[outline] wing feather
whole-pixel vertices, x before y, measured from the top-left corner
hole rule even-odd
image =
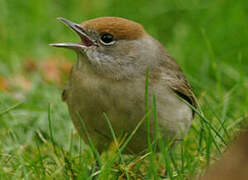
[[[196,108],[197,108],[197,105],[196,100],[191,87],[184,74],[182,70],[176,62],[171,56],[167,56],[166,60],[164,62],[161,67],[163,68],[162,72],[165,72],[165,74],[163,78],[165,78],[166,82],[171,89],[180,97]],[[194,115],[194,110],[193,113]]]

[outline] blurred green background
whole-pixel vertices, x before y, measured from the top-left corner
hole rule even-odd
[[[67,74],[60,83],[49,82],[44,80],[43,65],[35,65],[50,60],[56,59],[55,67],[60,58],[71,63],[75,62],[76,57],[74,52],[50,47],[47,45],[54,42],[78,41],[78,37],[56,19],[56,17],[64,17],[76,22],[81,22],[91,18],[102,16],[118,16],[134,20],[142,24],[148,32],[163,43],[170,53],[181,66],[190,82],[206,116],[214,123],[219,119],[230,132],[236,132],[241,126],[239,124],[247,120],[248,94],[248,44],[248,1],[242,0],[211,0],[207,1],[199,0],[159,0],[155,1],[141,0],[69,0],[38,0],[34,1],[8,0],[0,0],[0,153],[9,153],[19,151],[21,147],[31,147],[25,156],[31,156],[32,148],[35,144],[34,140],[35,132],[43,132],[48,134],[48,104],[51,104],[52,124],[55,137],[58,144],[67,147],[73,127],[65,105],[60,99],[60,93],[67,76]],[[24,66],[32,59],[30,72]],[[220,133],[224,134],[223,130],[219,129]],[[17,162],[11,168],[15,165],[19,166]]]
[[[203,86],[209,83],[217,84],[208,80],[220,80],[222,84],[230,88],[241,75],[247,75],[246,71],[245,60],[248,54],[247,45],[248,33],[247,12],[248,4],[245,0],[233,1],[227,1],[223,0],[213,1],[209,1],[191,0],[187,1],[179,0],[164,0],[152,1],[138,0],[134,1],[128,0],[123,1],[113,0],[99,1],[101,0],[43,1],[34,1],[0,0],[0,40],[1,44],[0,53],[0,61],[1,63],[0,72],[3,76],[17,71],[18,67],[27,57],[31,57],[36,60],[39,61],[55,54],[65,55],[72,59],[74,58],[73,53],[52,48],[47,45],[52,42],[69,41],[77,40],[77,37],[64,26],[56,20],[56,17],[62,16],[77,22],[81,22],[88,19],[103,16],[119,16],[131,19],[139,22],[144,25],[148,32],[158,39],[168,48],[170,53],[183,67],[187,74],[195,80],[199,81]]]

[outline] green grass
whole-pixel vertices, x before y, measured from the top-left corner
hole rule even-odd
[[[169,179],[190,179],[201,172],[218,157],[239,131],[243,129],[247,121],[248,90],[248,50],[247,46],[248,36],[247,12],[248,2],[244,0],[236,1],[212,0],[208,1],[192,0],[187,1],[179,0],[160,0],[156,1],[132,0],[119,1],[115,0],[90,0],[32,1],[0,0],[0,76],[15,84],[14,77],[22,75],[31,81],[31,88],[27,91],[15,86],[9,90],[0,91],[0,179],[92,179],[96,176],[100,179],[115,179],[119,177],[125,177],[129,179],[160,179],[165,177]],[[38,68],[35,72],[27,72],[22,68],[27,59],[32,59],[36,62],[42,62],[51,57],[63,56],[75,63],[75,56],[73,52],[52,48],[47,45],[52,42],[77,41],[76,36],[55,19],[60,16],[79,22],[95,17],[112,15],[134,19],[144,25],[148,32],[161,41],[183,69],[193,88],[201,107],[187,136],[172,149],[170,144],[164,144],[160,140],[158,144],[162,149],[161,154],[150,153],[143,156],[130,157],[122,155],[122,149],[116,153],[108,152],[97,158],[100,163],[96,166],[96,158],[94,151],[87,147],[75,131],[69,116],[66,105],[60,100],[61,87],[43,80],[42,73]],[[156,109],[155,96],[152,109]],[[110,126],[114,140],[116,138]],[[106,115],[106,123],[110,122]],[[166,169],[166,173],[162,172]]]

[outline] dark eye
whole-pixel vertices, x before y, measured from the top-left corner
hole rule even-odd
[[[115,42],[114,39],[113,35],[109,34],[110,33],[106,33],[102,35],[100,39],[103,44],[106,45],[111,45]]]

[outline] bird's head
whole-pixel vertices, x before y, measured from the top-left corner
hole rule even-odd
[[[79,55],[83,61],[87,61],[92,65],[98,69],[98,71],[107,72],[120,76],[119,78],[128,76],[137,75],[141,73],[144,73],[147,67],[151,68],[159,63],[163,58],[165,51],[161,44],[150,36],[144,29],[142,25],[133,21],[117,17],[102,17],[86,21],[80,24],[75,23],[60,17],[58,19],[70,27],[74,31],[76,32],[81,39],[81,42],[77,43],[56,43],[50,44],[51,46],[67,48],[75,50]]]

